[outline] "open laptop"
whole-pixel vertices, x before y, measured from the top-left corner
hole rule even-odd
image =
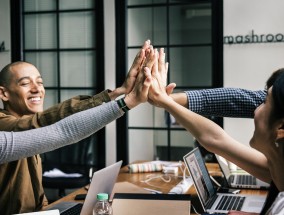
[[[110,197],[119,173],[122,163],[122,161],[118,162],[98,171],[96,171],[93,175],[91,183],[89,187],[88,192],[85,199],[84,204],[76,202],[61,202],[57,204],[56,204],[49,208],[46,209],[49,210],[59,209],[61,215],[66,215],[70,214],[74,215],[78,214],[87,215],[92,215],[92,210],[93,208],[96,203],[97,194],[100,193],[108,193],[109,197]]]
[[[250,195],[235,194],[227,193],[218,193],[212,182],[199,148],[195,148],[190,152],[183,157],[186,165],[190,173],[194,183],[203,211],[209,213],[226,213],[230,210],[236,210],[250,212],[260,212],[265,202],[266,196]]]
[[[221,170],[224,176],[224,186],[232,188],[240,188],[259,189],[268,189],[270,185],[267,183],[260,180],[246,172],[242,170],[238,170],[233,172],[229,167],[228,162],[226,159],[219,155],[215,154],[215,156],[217,160]]]

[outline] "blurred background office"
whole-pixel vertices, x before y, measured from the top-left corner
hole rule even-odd
[[[112,89],[121,85],[136,53],[146,39],[150,39],[156,48],[164,47],[170,64],[168,81],[177,83],[176,91],[221,87],[240,87],[254,90],[263,89],[265,81],[273,71],[283,66],[284,42],[283,14],[284,2],[280,0],[270,1],[262,0],[155,0],[11,0],[0,0],[0,68],[13,61],[22,60],[30,62],[37,66],[43,77],[46,90],[45,108],[49,107],[73,96],[81,94],[93,95],[105,89]],[[176,123],[172,117],[161,109],[145,104],[129,112],[126,116],[112,123],[86,141],[83,153],[72,154],[77,148],[65,148],[52,153],[53,158],[67,165],[72,161],[95,169],[99,169],[120,159],[126,164],[138,160],[180,160],[195,144],[194,138]],[[211,118],[240,141],[247,143],[253,127],[253,121],[249,119],[231,119]],[[49,162],[47,154],[43,156],[43,161]]]

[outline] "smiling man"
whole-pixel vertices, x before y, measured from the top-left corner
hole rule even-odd
[[[10,112],[13,116],[19,117],[43,111],[43,104],[45,93],[42,77],[36,67],[26,62],[17,62],[12,64],[10,68],[10,72],[6,73],[7,77],[3,79],[0,79],[0,97],[2,100],[4,105],[4,109]],[[1,80],[9,80],[9,83],[1,82]]]
[[[117,88],[113,91],[107,90],[93,96],[78,96],[74,97],[43,111],[43,107],[45,92],[42,78],[37,68],[33,65],[27,62],[20,61],[9,64],[2,69],[0,73],[0,98],[4,104],[4,109],[0,109],[0,131],[20,131],[32,129],[52,124],[74,113],[94,107],[110,101],[121,95],[131,91],[135,81],[137,72],[144,56],[137,55],[133,65],[136,65],[130,69],[129,75],[121,87]],[[48,202],[45,196],[42,184],[42,167],[40,154],[0,165],[0,208],[1,214],[8,215],[18,213],[37,211],[48,204]],[[148,47],[147,44],[144,48]]]
[[[97,94],[92,96],[84,95],[76,96],[43,111],[43,105],[45,93],[42,79],[37,68],[31,64],[26,62],[15,62],[8,65],[3,68],[0,73],[0,99],[3,101],[4,109],[0,109],[0,131],[22,131],[46,126],[54,123],[74,113],[89,109],[111,101],[122,95],[131,93],[135,86],[137,76],[142,67],[146,51],[150,46],[150,41],[145,41],[144,45],[137,55],[123,84],[112,91],[106,90]],[[39,155],[35,155],[30,157],[0,165],[0,208],[1,214],[6,215],[37,211],[48,204],[42,185],[42,172],[41,159]]]
[[[43,111],[43,104],[45,93],[42,79],[39,72],[36,67],[29,63],[20,61],[10,64],[3,68],[0,74],[0,97],[4,105],[4,109],[0,109],[0,131],[16,131],[32,129],[32,128],[40,127],[41,120],[34,120],[40,116],[32,117],[35,113]],[[41,173],[42,175],[41,159],[39,155],[36,155],[28,158],[0,165],[0,210],[5,214],[17,213],[27,211],[34,211],[40,209],[41,205],[46,205],[47,203],[41,183]]]

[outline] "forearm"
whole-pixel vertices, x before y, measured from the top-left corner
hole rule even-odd
[[[0,163],[8,162],[14,160],[18,160],[22,158],[50,151],[69,144],[75,143],[91,135],[109,123],[115,120],[123,115],[116,102],[109,102],[98,107],[87,110],[70,116],[54,124],[49,126],[22,132],[0,132]]]
[[[178,104],[174,101],[170,99],[166,99],[168,100],[164,100],[163,106],[179,123],[181,125],[187,130],[200,142],[207,148],[211,148],[211,145],[215,145],[215,142],[211,140],[220,140],[223,134],[224,135],[225,134],[224,130],[216,124],[204,117],[189,110]],[[215,153],[216,148],[212,147],[210,151],[214,150]]]
[[[199,90],[187,91],[185,92],[188,102],[187,107],[194,112],[206,116],[232,117],[247,118],[253,118],[255,109],[265,101],[266,92],[262,90],[256,91],[247,90],[238,88],[216,88],[214,89]]]
[[[232,162],[259,178],[263,180],[268,182],[271,180],[268,168],[267,161],[264,155],[256,150],[235,140],[228,135],[222,128],[210,120],[189,110],[169,99],[162,105],[168,112],[174,116],[176,120],[196,138],[199,143],[209,151],[221,155],[227,159]]]
[[[188,96],[187,95],[185,92],[180,92],[178,93],[174,93],[170,95],[173,100],[177,103],[181,105],[186,108],[189,108]]]

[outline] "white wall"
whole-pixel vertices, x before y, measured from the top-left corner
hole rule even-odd
[[[104,20],[105,24],[104,27],[105,33],[104,31],[105,37],[105,78],[105,85],[106,89],[115,89],[115,33],[115,0],[104,0]],[[106,126],[106,165],[110,165],[116,161],[116,122],[114,121]]]
[[[11,45],[10,20],[10,1],[8,0],[1,0],[0,3],[0,46],[4,40],[5,46],[5,50],[7,50],[8,51],[0,52],[0,70],[11,61]],[[0,103],[0,108],[3,108],[3,104],[1,100]]]
[[[5,48],[9,51],[1,52],[0,53],[0,67],[1,69],[10,62],[11,57],[10,46],[11,41],[10,38],[10,1],[8,0],[1,0],[0,3],[0,45],[4,40],[5,44]]]
[[[280,43],[265,43],[224,45],[224,87],[238,87],[256,90],[263,89],[267,78],[271,75],[271,73],[279,68],[284,67],[284,42]],[[270,33],[275,35],[279,33],[284,34],[284,27],[283,23],[284,17],[283,11],[284,5],[284,0],[276,0],[272,1],[264,0],[224,0],[224,36],[235,35],[233,36],[250,34],[253,29],[255,34],[264,34],[266,35]],[[244,143],[248,143],[253,131],[253,120],[245,119],[224,119],[224,126],[225,130],[238,140]]]

